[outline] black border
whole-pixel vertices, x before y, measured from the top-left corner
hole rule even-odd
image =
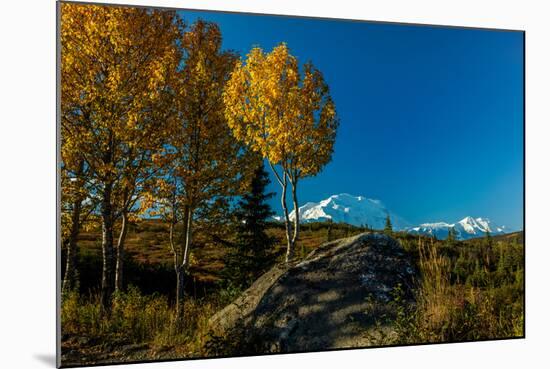
[[[249,357],[330,352],[384,348],[453,344],[515,340],[526,339],[526,248],[527,237],[526,228],[526,30],[497,28],[402,22],[354,19],[263,13],[257,13],[241,11],[213,10],[148,5],[102,3],[67,0],[56,0],[56,159],[56,256],[56,368],[74,368],[122,365],[162,362],[174,362]],[[169,359],[147,360],[131,360],[123,362],[103,363],[80,365],[61,365],[61,327],[60,310],[61,274],[61,254],[60,241],[60,200],[61,192],[60,169],[60,158],[61,138],[60,132],[61,102],[61,46],[60,42],[61,16],[61,7],[63,3],[72,4],[139,8],[216,13],[233,14],[257,16],[272,16],[284,18],[293,18],[351,22],[423,27],[461,29],[503,32],[521,32],[523,36],[523,123],[523,236],[523,266],[524,270],[523,287],[523,336],[459,341],[431,342],[404,344],[398,344],[328,349],[316,351],[300,351],[277,353],[262,353],[255,355],[240,355]]]

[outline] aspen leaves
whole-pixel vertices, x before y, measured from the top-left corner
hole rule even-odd
[[[297,59],[291,55],[286,44],[282,43],[269,54],[258,48],[252,49],[248,55],[245,63],[238,61],[226,86],[224,97],[226,117],[235,137],[244,142],[274,165],[279,164],[286,170],[293,171],[303,177],[317,174],[325,164],[329,162],[332,154],[338,123],[334,104],[329,94],[329,90],[320,72],[310,64],[306,64],[302,75],[299,70]]]
[[[297,59],[290,53],[286,44],[282,43],[269,53],[265,53],[259,48],[253,48],[248,55],[245,63],[237,62],[224,91],[225,115],[235,137],[248,145],[251,149],[267,159],[282,189],[281,202],[283,208],[287,241],[286,262],[293,258],[295,246],[299,235],[299,223],[297,187],[300,178],[316,175],[331,159],[338,123],[334,104],[330,96],[328,87],[319,71],[309,63],[304,66],[303,73],[300,73]],[[295,215],[294,232],[291,232],[289,214],[286,204],[287,183],[291,184]],[[282,167],[282,173],[276,172],[275,165]]]

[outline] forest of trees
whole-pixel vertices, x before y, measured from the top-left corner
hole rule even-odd
[[[388,214],[383,230],[329,221],[300,224],[298,189],[305,178],[318,175],[332,158],[340,119],[323,74],[310,62],[301,64],[284,41],[268,51],[256,45],[245,56],[223,48],[222,32],[216,23],[199,20],[191,24],[177,11],[61,3],[61,51],[61,210],[62,290],[61,319],[64,363],[75,364],[211,356],[219,352],[217,344],[226,343],[222,351],[241,355],[234,336],[225,341],[210,334],[208,319],[232,302],[268,270],[296,265],[322,244],[338,245],[340,239],[368,232],[393,237],[416,264],[419,274],[415,303],[395,317],[396,335],[391,340],[376,338],[382,344],[434,342],[521,336],[523,332],[523,235],[459,241],[452,227],[446,240],[408,234],[394,227]],[[269,200],[278,195],[283,213],[282,222],[275,222]],[[279,193],[269,192],[270,172]],[[210,277],[206,283],[194,278],[201,273]],[[391,291],[399,304],[399,291]]]
[[[287,189],[289,183],[294,210],[298,208],[297,187],[300,179],[317,174],[331,158],[338,124],[335,107],[321,72],[310,63],[301,66],[284,42],[268,53],[255,46],[244,59],[233,51],[222,49],[222,34],[216,24],[200,20],[190,25],[175,11],[61,4],[61,71],[62,243],[66,253],[63,295],[78,288],[79,233],[94,227],[101,228],[101,298],[102,314],[109,316],[114,292],[124,290],[125,248],[129,225],[142,218],[161,219],[169,228],[169,242],[176,282],[176,321],[184,325],[184,285],[197,233],[223,241],[230,223],[240,223],[227,271],[236,282],[250,281],[255,275],[251,269],[263,267],[262,254],[274,242],[261,231],[264,223],[272,211],[263,205],[267,175],[262,166],[267,163],[281,185],[287,243],[286,262],[292,261],[300,226],[298,216],[292,226],[288,216]],[[261,233],[252,232],[255,226]]]

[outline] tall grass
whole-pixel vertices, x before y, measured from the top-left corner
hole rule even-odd
[[[438,254],[434,241],[423,242],[419,239],[418,245],[419,265],[422,276],[420,290],[417,297],[418,309],[417,323],[418,323],[423,335],[427,334],[435,337],[425,337],[425,339],[446,340],[448,336],[449,325],[458,308],[464,303],[461,294],[457,290],[452,288],[450,284],[450,264],[448,259]]]
[[[475,245],[457,245],[453,247],[464,247],[474,251],[469,257],[454,258],[444,254],[445,244],[434,240],[418,239],[417,250],[418,265],[420,270],[420,278],[416,295],[416,306],[405,313],[402,306],[395,323],[398,331],[396,343],[447,342],[514,337],[523,336],[523,268],[518,262],[506,272],[500,267],[479,263],[479,255],[488,253],[493,246],[489,244]],[[471,277],[464,282],[452,274],[458,262],[465,264],[471,271]],[[515,245],[499,245],[501,258],[511,259],[511,255],[522,251]],[[502,260],[494,259],[494,265],[503,265]]]
[[[175,310],[169,303],[168,298],[160,294],[144,295],[136,287],[130,286],[126,293],[116,293],[113,299],[112,309],[109,315],[102,314],[99,295],[92,295],[84,298],[76,293],[69,293],[64,299],[61,312],[62,330],[65,337],[86,337],[96,339],[89,344],[94,345],[99,339],[103,345],[110,343],[118,345],[127,344],[146,343],[152,354],[161,350],[173,348],[189,357],[203,355],[203,348],[208,337],[208,320],[217,311],[227,303],[227,299],[232,298],[222,294],[218,294],[209,299],[196,299],[189,297],[186,301],[184,307],[184,321],[183,328],[174,323]]]
[[[417,263],[419,274],[414,305],[405,300],[399,288],[393,294],[393,301],[396,314],[391,316],[396,333],[380,338],[380,344],[440,342],[451,342],[480,339],[515,337],[523,336],[523,245],[518,241],[491,241],[454,242],[440,241],[395,233],[404,249]],[[63,341],[80,356],[85,349],[100,346],[97,352],[103,353],[117,350],[128,344],[141,344],[150,359],[158,358],[157,353],[169,354],[173,357],[200,357],[233,353],[254,352],[255,347],[242,347],[236,337],[213,337],[209,331],[208,320],[218,311],[236,298],[242,290],[230,285],[224,287],[220,285],[216,291],[209,294],[207,298],[197,298],[187,297],[184,308],[184,325],[179,327],[174,322],[174,309],[167,295],[159,293],[145,294],[131,285],[125,293],[115,294],[110,315],[102,314],[99,294],[81,295],[72,292],[64,296],[61,314]],[[113,353],[116,360],[128,360],[128,354]],[[92,364],[96,358],[87,353],[86,357]],[[303,256],[307,254],[309,246],[304,244]]]

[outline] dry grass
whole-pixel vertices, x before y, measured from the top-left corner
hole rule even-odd
[[[450,283],[450,263],[448,259],[438,254],[437,249],[433,240],[423,242],[420,238],[418,242],[419,264],[422,276],[421,291],[418,302],[422,316],[420,318],[423,322],[424,328],[430,331],[434,331],[448,322],[457,308],[461,306],[463,302],[460,296],[456,296],[455,292]]]
[[[169,238],[168,227],[160,221],[151,219],[132,224],[131,223],[125,245],[125,251],[132,260],[139,264],[146,265],[160,265],[172,269],[173,258],[169,244]],[[193,251],[195,263],[191,266],[190,271],[198,282],[211,283],[217,281],[219,273],[223,268],[223,261],[226,250],[218,245],[204,240],[198,239],[200,246],[195,248]],[[88,254],[97,257],[101,257],[101,234],[99,229],[95,229],[81,234],[79,238],[79,245],[84,254]]]
[[[453,277],[453,269],[457,259],[443,254],[444,242],[418,238],[417,253],[421,278],[416,298],[416,308],[402,313],[396,323],[399,333],[395,343],[454,342],[483,339],[506,338],[523,336],[523,285],[522,280],[523,270],[521,264],[512,265],[508,271],[494,270],[496,266],[480,266],[478,253],[487,252],[487,248],[497,248],[506,250],[500,257],[514,256],[516,260],[520,260],[518,253],[522,253],[522,248],[513,243],[505,244],[500,242],[492,247],[477,241],[454,244],[454,248],[466,248],[472,252],[472,258],[465,261],[475,271],[471,274],[476,276],[474,284],[461,282]],[[502,277],[502,273],[507,274],[508,279]],[[475,253],[475,247],[482,250]]]
[[[147,265],[160,265],[172,269],[173,258],[170,250],[168,228],[163,222],[153,219],[148,219],[130,225],[125,245],[125,250],[129,257],[138,264]],[[192,251],[194,263],[190,266],[190,272],[198,282],[207,283],[214,283],[219,281],[221,273],[224,267],[224,259],[227,249],[198,234],[197,245]],[[301,259],[321,244],[327,241],[327,230],[323,224],[306,224],[301,227],[300,237],[296,250],[296,256]],[[101,233],[99,228],[90,231],[81,233],[79,237],[79,245],[83,254],[87,254],[97,258],[101,258]],[[275,237],[276,241],[272,251],[273,257],[282,259],[286,246],[285,234],[282,226],[273,226],[267,230],[268,235]],[[342,225],[334,224],[332,232],[333,239],[347,237],[362,232],[357,228],[346,228]]]
[[[394,323],[398,334],[390,337],[392,343],[414,343],[459,341],[479,339],[523,336],[523,249],[520,236],[509,236],[496,240],[493,246],[485,246],[479,241],[462,242],[449,246],[445,242],[396,234],[405,249],[417,261],[421,277],[418,282],[416,305],[412,308],[401,305]],[[226,249],[220,245],[204,242],[194,250],[194,263],[190,271],[191,276],[201,282],[210,283],[211,288],[202,293],[189,295],[185,305],[185,326],[178,330],[173,322],[173,308],[167,294],[142,294],[137,288],[130,288],[126,294],[116,296],[111,317],[102,316],[98,296],[87,292],[66,297],[62,309],[62,330],[64,337],[64,347],[70,360],[73,351],[75,363],[115,362],[167,358],[184,358],[209,356],[208,342],[213,342],[209,333],[208,321],[212,315],[236,297],[241,290],[224,289],[216,284],[222,277]],[[172,259],[167,242],[167,228],[156,220],[145,220],[130,227],[126,249],[137,265],[165,266],[168,282],[173,283],[171,263]],[[326,224],[307,224],[302,227],[296,253],[298,258],[302,258],[328,240]],[[100,261],[100,232],[93,231],[80,236],[81,255],[94,255]],[[282,260],[286,246],[284,228],[274,224],[267,232],[278,240],[272,251],[273,263]],[[360,233],[361,229],[333,224],[330,237],[336,239]],[[132,344],[142,345],[138,351],[130,353],[116,351],[121,347]],[[159,288],[160,279],[153,279],[154,292]],[[489,255],[488,264],[484,264],[482,255]],[[396,291],[396,303],[401,302]],[[79,360],[84,354],[87,360]],[[94,264],[93,271],[99,267]]]
[[[157,295],[148,296],[140,293],[138,289],[131,287],[127,293],[119,294],[114,297],[110,316],[103,315],[98,296],[84,298],[74,294],[67,296],[62,304],[61,319],[64,339],[62,344],[65,360],[71,362],[71,356],[64,353],[71,350],[85,356],[84,361],[74,357],[80,364],[121,362],[127,360],[157,359],[162,357],[179,358],[203,357],[206,355],[204,347],[210,337],[208,321],[212,315],[228,303],[234,297],[218,294],[207,299],[196,299],[189,297],[184,306],[184,325],[181,327],[174,323],[175,312],[165,296]],[[124,352],[124,347],[139,344],[140,350],[135,352]]]

